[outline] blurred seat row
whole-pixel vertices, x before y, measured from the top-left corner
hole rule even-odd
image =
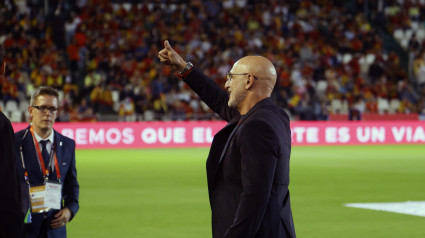
[[[2,111],[5,116],[8,117],[11,122],[21,122],[26,121],[29,117],[29,113],[27,109],[28,109],[29,104],[27,101],[23,101],[19,103],[17,101],[11,100],[10,100],[5,103],[4,102],[0,100],[0,111]]]
[[[401,101],[398,99],[394,98],[390,100],[386,99],[387,98],[378,97],[376,102],[377,106],[377,112],[380,114],[395,114],[399,113],[399,110],[401,105]],[[349,113],[349,108],[348,103],[346,100],[336,99],[332,99],[330,105],[330,110],[332,114],[345,114]]]

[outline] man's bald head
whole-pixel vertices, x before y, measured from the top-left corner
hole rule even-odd
[[[247,72],[259,79],[258,83],[263,84],[267,88],[273,90],[277,77],[276,69],[270,60],[265,57],[261,56],[247,56],[240,59],[234,64],[233,69],[239,69],[238,72]]]
[[[255,104],[264,99],[270,97],[276,82],[277,76],[276,70],[271,61],[264,57],[260,56],[247,56],[238,60],[233,66],[230,72],[230,80],[226,81],[225,87],[229,94],[229,98],[228,105],[231,107],[236,107],[242,115],[249,111]]]

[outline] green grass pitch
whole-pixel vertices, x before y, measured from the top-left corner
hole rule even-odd
[[[80,185],[80,210],[75,218],[68,226],[68,237],[89,238],[130,238],[134,237],[165,238],[195,238],[211,237],[210,216],[206,179],[205,160],[208,154],[208,148],[195,148],[193,149],[139,149],[117,150],[77,150],[77,168]],[[421,201],[425,201],[425,145],[398,145],[396,146],[351,146],[329,147],[293,147],[291,159],[291,181],[290,188],[293,212],[297,236],[301,238],[378,238],[403,237],[414,238],[425,237],[425,217],[345,207],[344,203]]]

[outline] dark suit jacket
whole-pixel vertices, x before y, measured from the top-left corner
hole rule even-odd
[[[56,145],[57,150],[56,152],[61,176],[61,180],[63,184],[62,191],[63,207],[68,207],[72,212],[71,220],[75,215],[79,208],[78,197],[79,199],[79,185],[77,179],[75,156],[75,142],[71,139],[62,135],[56,131],[54,131],[54,142]],[[24,161],[28,172],[29,180],[31,185],[39,185],[43,183],[43,178],[36,155],[36,152],[31,134],[29,131],[23,140],[23,136],[28,128],[26,129],[15,133],[15,144],[14,142],[15,156],[18,158],[17,163],[18,175],[20,179],[21,185],[25,184],[24,173],[19,150],[22,143]],[[53,210],[44,215],[40,214],[33,214],[32,219],[32,223],[26,225],[27,237],[37,237],[43,225],[47,225],[48,238],[53,238],[66,237],[66,226],[56,229],[50,228],[50,221],[55,218],[53,217],[59,210]],[[49,181],[57,181],[56,171],[50,173]],[[47,216],[47,222],[43,222],[43,216]]]
[[[0,114],[0,187],[2,191],[1,193],[0,212],[0,238],[17,237],[23,237],[24,225],[24,215],[21,211],[20,198],[20,192],[16,170],[15,161],[13,153],[13,129],[9,121],[1,111]]]
[[[293,221],[288,188],[289,182],[289,161],[291,149],[291,138],[288,115],[268,98],[259,102],[246,114],[241,116],[236,109],[227,107],[228,95],[226,91],[221,88],[196,69],[194,69],[184,80],[201,98],[205,103],[223,119],[229,123],[216,134],[213,140],[207,162],[207,175],[210,203],[212,211],[212,230],[214,238],[278,238],[295,237],[295,231]]]

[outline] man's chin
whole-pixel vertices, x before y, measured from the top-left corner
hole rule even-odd
[[[44,125],[40,126],[40,129],[43,130],[48,130],[52,129],[52,124],[42,124]]]

